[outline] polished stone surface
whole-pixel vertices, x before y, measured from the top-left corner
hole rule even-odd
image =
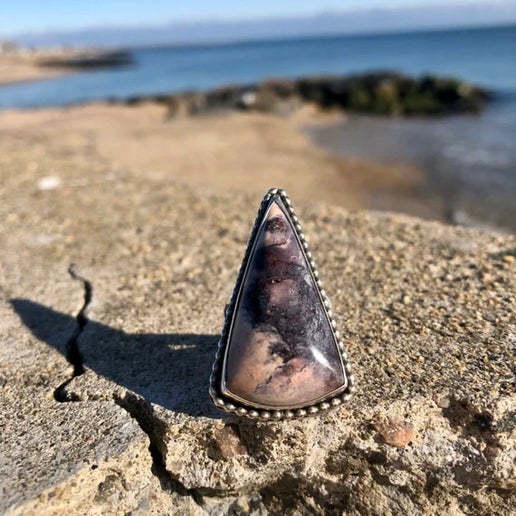
[[[305,406],[334,392],[345,385],[345,375],[339,351],[321,300],[298,239],[280,198],[275,196],[270,203],[264,222],[259,230],[236,308],[226,354],[225,373],[223,389],[227,395],[241,401],[260,406],[283,408]]]

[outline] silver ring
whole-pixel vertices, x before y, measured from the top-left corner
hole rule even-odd
[[[307,242],[291,201],[284,190],[273,188],[268,191],[261,203],[232,295],[225,311],[225,319],[211,375],[209,394],[215,406],[227,412],[264,421],[307,416],[334,408],[349,399],[355,388],[355,382],[328,298],[324,290]]]

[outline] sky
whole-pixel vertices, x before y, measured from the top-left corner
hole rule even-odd
[[[1,7],[0,20],[0,36],[7,36],[30,32],[63,31],[97,27],[128,27],[197,21],[250,19],[286,16],[305,16],[334,10],[343,11],[354,11],[381,7],[385,8],[412,7],[435,4],[450,5],[464,3],[465,0],[380,0],[262,0],[255,2],[240,0],[188,0],[184,1],[162,0],[0,0]],[[475,0],[480,5],[499,4],[512,4],[516,6],[516,0]]]

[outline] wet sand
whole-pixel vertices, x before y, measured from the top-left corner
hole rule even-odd
[[[514,102],[489,106],[484,113],[477,115],[406,119],[358,115],[343,117],[331,123],[308,128],[307,133],[317,145],[336,156],[366,158],[394,167],[408,163],[424,172],[425,198],[436,198],[440,200],[442,217],[449,223],[516,233],[516,156],[512,136],[516,126],[511,118],[516,110]]]
[[[150,103],[133,107],[118,105],[96,104],[60,109],[46,109],[30,111],[7,111],[0,113],[0,127],[3,135],[0,147],[3,162],[24,160],[27,173],[22,180],[35,185],[43,178],[51,177],[60,184],[97,181],[88,174],[88,163],[92,160],[105,162],[115,174],[133,178],[144,170],[147,178],[168,179],[212,192],[243,191],[260,197],[271,186],[284,187],[295,201],[319,200],[342,206],[351,210],[363,208],[403,212],[426,218],[443,220],[443,209],[439,202],[426,194],[425,177],[417,167],[401,164],[389,165],[363,159],[332,156],[311,142],[304,128],[330,123],[336,115],[323,114],[307,105],[289,119],[267,114],[234,112],[207,116],[168,118],[165,107]]]

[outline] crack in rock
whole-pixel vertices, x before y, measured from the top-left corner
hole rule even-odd
[[[80,351],[78,341],[81,334],[89,321],[86,312],[92,300],[93,294],[93,287],[91,282],[86,279],[77,272],[75,264],[70,264],[68,271],[72,279],[76,280],[82,283],[84,293],[83,304],[76,316],[77,325],[67,341],[66,348],[66,359],[73,367],[72,375],[54,390],[54,399],[58,402],[68,402],[79,401],[79,398],[66,392],[67,385],[75,378],[83,374],[84,370],[83,357]]]
[[[203,499],[203,495],[199,490],[188,488],[171,474],[166,468],[165,458],[160,446],[161,436],[165,431],[164,423],[155,415],[151,403],[145,399],[140,397],[127,390],[123,397],[114,394],[114,399],[115,403],[126,411],[138,424],[142,430],[149,438],[149,449],[152,459],[152,472],[159,480],[162,490],[174,492],[182,496],[191,497],[198,506],[203,507],[205,504]]]
[[[152,460],[152,472],[158,479],[163,490],[174,492],[180,495],[191,497],[197,505],[201,507],[205,506],[202,494],[197,490],[189,489],[171,475],[166,468],[164,456],[160,449],[159,432],[158,426],[163,423],[154,415],[152,405],[148,401],[137,396],[129,391],[122,397],[116,394],[113,395],[114,402],[132,417],[149,439],[149,450]],[[85,371],[83,357],[79,347],[79,338],[88,323],[87,310],[92,301],[93,295],[93,286],[91,282],[78,273],[75,264],[70,264],[68,271],[72,279],[81,282],[84,291],[83,304],[75,318],[77,325],[67,341],[65,358],[73,367],[72,375],[54,390],[54,399],[58,402],[72,402],[81,401],[79,397],[75,394],[68,392],[66,388],[74,378],[82,375]]]

